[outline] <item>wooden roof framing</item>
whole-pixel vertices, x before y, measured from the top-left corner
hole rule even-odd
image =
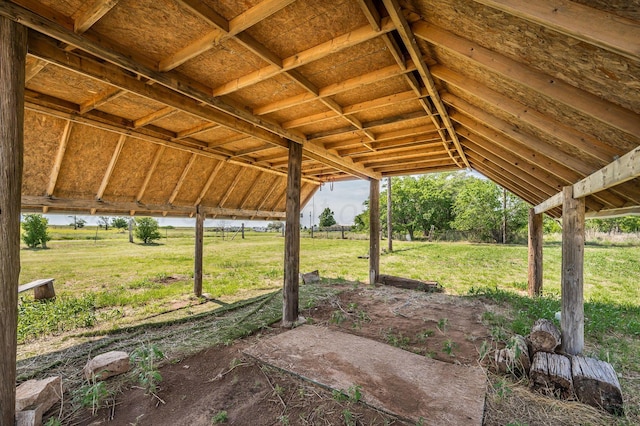
[[[25,99],[25,162],[22,210],[127,214],[194,215],[197,210],[220,217],[273,219],[284,217],[288,140],[303,146],[303,202],[307,202],[322,182],[372,178],[473,168],[535,206],[610,165],[640,145],[640,2],[632,0],[636,7],[593,0],[334,0],[253,0],[245,2],[202,0],[13,0],[0,3],[0,14],[29,27]],[[587,215],[597,216],[639,211],[640,181],[633,173],[627,179],[586,194]],[[555,204],[547,213],[557,217],[561,212]]]

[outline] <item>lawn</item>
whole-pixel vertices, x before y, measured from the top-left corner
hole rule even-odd
[[[31,356],[42,349],[37,343],[43,336],[76,334],[99,335],[143,322],[152,322],[171,313],[176,318],[194,315],[245,299],[261,297],[282,287],[284,240],[280,234],[248,233],[244,238],[207,231],[204,238],[204,290],[218,305],[192,297],[193,229],[163,229],[163,238],[155,245],[130,244],[127,234],[114,230],[106,231],[84,230],[55,230],[46,250],[21,250],[21,284],[38,278],[53,277],[58,298],[54,304],[30,303],[31,294],[24,293],[19,318],[19,359]],[[544,245],[544,297],[533,300],[526,297],[527,263],[527,246],[509,245],[433,242],[394,242],[394,252],[381,255],[381,273],[438,281],[449,294],[480,298],[504,307],[502,314],[487,312],[484,319],[497,341],[514,332],[526,333],[534,320],[540,317],[552,318],[559,309],[561,245],[551,237]],[[638,246],[588,243],[585,248],[585,353],[612,363],[621,377],[624,393],[640,395],[640,258]],[[326,283],[367,283],[368,260],[362,257],[368,253],[368,241],[361,238],[343,240],[305,237],[301,241],[301,273],[318,269]],[[628,419],[640,419],[640,402],[635,396],[627,408]],[[48,347],[57,348],[49,339]]]

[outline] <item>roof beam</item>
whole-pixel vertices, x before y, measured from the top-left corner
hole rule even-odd
[[[260,180],[265,178],[265,173],[263,172],[259,172],[248,187],[246,192],[241,200],[239,204],[239,209],[244,209],[246,204],[248,201],[252,193],[251,189],[255,187],[255,186]]]
[[[520,0],[474,0],[477,2],[554,30],[573,38],[615,53],[636,61],[640,60],[640,26],[634,21],[570,1],[564,0],[538,0],[534,1]]]
[[[256,210],[261,210],[266,202],[271,196],[277,187],[276,182],[279,179],[276,176],[270,184],[268,188],[269,188],[264,194],[262,198],[260,200],[256,208]],[[250,217],[251,220],[254,219],[255,215]]]
[[[393,23],[388,19],[384,19],[382,25],[380,32],[373,31],[368,25],[359,28],[351,32],[339,36],[318,45],[312,47],[282,60],[282,68],[273,65],[269,65],[247,75],[240,77],[213,89],[212,94],[215,96],[222,96],[244,88],[275,76],[285,71],[291,70],[361,43],[365,42],[394,29]]]
[[[82,210],[89,210],[93,209],[97,210],[120,211],[137,211],[160,216],[163,212],[167,212],[182,215],[188,215],[196,212],[197,207],[193,206],[178,206],[167,204],[158,205],[156,204],[148,204],[137,202],[119,202],[100,200],[92,200],[64,199],[55,197],[37,196],[23,196],[21,202],[23,209],[46,207],[59,209]],[[200,211],[208,215],[215,215],[232,218],[233,216],[245,218],[249,218],[253,216],[276,219],[283,219],[285,216],[285,212],[250,210],[224,208],[220,207],[211,207],[201,206]]]
[[[632,215],[640,216],[640,206],[632,206],[634,207],[629,207],[617,209],[608,209],[602,210],[598,212],[589,212],[585,214],[585,217],[590,218],[607,218],[622,217]]]
[[[52,196],[55,190],[63,159],[65,154],[71,131],[72,125],[73,124],[70,120],[66,120],[65,126],[61,135],[60,140],[49,179],[49,182],[47,186],[46,193],[47,196]],[[47,213],[48,207],[44,206],[43,209],[43,213]]]
[[[410,168],[396,171],[390,170],[383,172],[383,177],[402,176],[419,174],[434,173],[442,172],[459,171],[459,167],[454,165],[447,166],[441,166],[429,168],[426,172],[424,169],[412,169]],[[342,179],[335,179],[338,180],[344,180]]]
[[[607,163],[622,153],[620,150],[604,143],[596,138],[548,117],[532,108],[497,92],[467,77],[441,66],[434,66],[432,70],[433,75],[462,91],[510,115],[515,119],[535,128],[552,138],[578,149],[592,157],[600,163]]]
[[[223,207],[225,203],[226,203],[238,184],[239,183],[245,169],[240,169],[236,174],[230,186],[229,186],[218,204],[219,207]]]
[[[592,118],[637,137],[640,133],[640,116],[632,111],[603,99],[526,65],[483,47],[473,42],[453,34],[441,28],[423,21],[417,21],[412,27],[417,37],[455,54],[487,70],[494,72],[519,84],[536,91],[553,100],[561,103]]]
[[[25,75],[25,85],[41,71],[47,66],[47,62],[37,58],[30,57],[26,64]]]
[[[189,159],[180,176],[169,198],[168,203],[172,205],[177,197],[178,194],[190,170],[195,162],[197,158],[197,154],[192,154]]]
[[[115,149],[113,153],[104,175],[100,186],[98,190],[96,195],[96,199],[100,200],[103,196],[112,175],[114,169],[124,145],[126,139],[126,135],[120,135]],[[95,215],[95,210],[90,213]]]
[[[97,94],[87,101],[80,104],[79,111],[80,114],[84,114],[105,104],[125,94],[127,92],[124,90],[111,88],[103,92]]]
[[[85,32],[112,9],[117,4],[119,0],[94,0],[89,8],[84,13],[74,20],[74,32],[81,34]]]
[[[397,0],[383,0],[384,5],[389,13],[404,44],[410,54],[412,59],[415,64],[423,82],[428,91],[432,101],[436,108],[444,125],[460,156],[467,168],[469,164],[465,156],[445,107],[436,88],[430,71],[423,58],[410,25],[404,15]],[[430,114],[435,125],[439,128],[438,120]],[[426,103],[422,105],[429,109],[429,113],[431,113],[430,108]],[[447,142],[443,137],[443,143]]]
[[[381,17],[373,1],[374,0],[357,0],[358,4],[359,4],[362,11],[369,22],[371,26],[374,31],[381,31]]]
[[[199,194],[199,195],[194,204],[194,206],[200,205],[204,197],[205,197],[217,175],[224,166],[225,162],[220,160],[213,169],[204,185]]]
[[[205,132],[216,128],[221,127],[215,123],[207,122],[194,127],[177,132],[176,135],[175,140],[179,140]]]
[[[203,53],[227,39],[236,35],[290,4],[294,0],[265,0],[261,2],[229,21],[201,2],[194,0],[179,0],[187,7],[216,28],[197,40],[191,43],[172,55],[161,60],[158,65],[158,71],[168,71]],[[263,46],[258,46],[257,42],[248,35],[242,38],[243,44],[249,44],[253,50],[263,48]]]

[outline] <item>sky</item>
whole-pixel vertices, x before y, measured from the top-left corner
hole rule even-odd
[[[302,226],[309,227],[311,218],[316,226],[319,222],[318,216],[328,206],[333,212],[337,223],[343,225],[352,225],[355,216],[364,210],[363,202],[369,198],[369,182],[361,180],[343,182],[327,183],[315,194],[302,211],[303,216],[301,220]],[[204,226],[220,226],[223,222],[225,226],[240,225],[243,221],[246,226],[265,226],[269,222],[259,221],[252,221],[207,219]],[[179,226],[191,227],[195,226],[195,218],[178,218],[158,217],[159,226]],[[74,221],[68,214],[61,215],[45,214],[51,225],[68,225]],[[85,219],[88,225],[97,225],[98,215],[92,216],[79,215],[76,217]]]

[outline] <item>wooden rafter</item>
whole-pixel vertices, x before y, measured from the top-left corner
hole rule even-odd
[[[397,0],[382,0],[401,37],[405,46],[417,68],[423,82],[429,93],[431,99],[454,145],[464,164],[469,168],[469,164],[466,159],[463,151],[444,105],[435,86],[431,73],[423,58],[410,26],[403,13]],[[434,121],[435,127],[440,127],[436,121]]]
[[[195,162],[197,158],[197,154],[192,154],[184,168],[169,198],[168,203],[173,204],[187,176],[190,170]]]
[[[174,140],[178,140],[193,136],[219,127],[221,127],[215,123],[208,122],[194,127],[177,132]]]
[[[79,106],[79,110],[80,114],[84,114],[105,104],[125,94],[126,90],[110,88],[104,92],[97,94],[90,99],[84,102]]]
[[[225,162],[220,160],[215,166],[209,176],[203,187],[200,192],[193,206],[199,206],[206,195],[214,181],[217,175],[224,166]]]
[[[528,105],[524,105],[477,82],[441,66],[436,66],[431,68],[434,76],[496,108],[531,126],[536,128],[553,138],[576,148],[589,155],[602,164],[606,164],[615,157],[622,154],[621,150],[606,144],[594,137],[561,123],[537,111]]]
[[[407,162],[404,164],[396,164],[391,166],[375,167],[372,169],[379,171],[384,177],[389,173],[408,174],[425,173],[425,168],[428,168],[428,172],[440,171],[444,168],[450,168],[452,167],[458,169],[452,162],[450,158],[446,160],[415,162]]]
[[[224,102],[218,98],[214,98],[183,80],[169,73],[159,73],[135,60],[83,38],[54,22],[45,21],[36,14],[12,3],[2,2],[0,6],[0,14],[14,20],[18,20],[25,25],[66,43],[80,47],[84,50],[118,66],[113,68],[105,64],[98,64],[86,59],[73,58],[74,52],[55,52],[55,47],[49,43],[48,47],[41,46],[37,56],[41,58],[51,56],[56,58],[55,62],[62,66],[92,77],[110,81],[113,85],[125,90],[135,86],[134,80],[116,67],[121,67],[142,76],[171,90],[161,89],[158,84],[149,85],[139,81],[145,88],[136,87],[133,92],[149,98],[149,94],[159,95],[159,99],[154,97],[159,102],[182,109],[197,109],[201,113],[210,108],[215,108],[219,112],[213,120],[212,110],[208,111],[209,120],[230,128],[281,146],[287,145],[283,136],[303,145],[308,155],[324,158],[339,169],[358,177],[367,178],[379,178],[378,174],[358,167],[346,162],[315,146],[307,145],[305,139],[298,134],[291,133],[272,123],[267,122]],[[103,75],[91,75],[89,69],[95,72],[109,70],[109,80]],[[185,99],[177,100],[185,96],[203,103],[190,105]],[[36,51],[33,40],[34,36],[30,34],[30,52]]]
[[[155,172],[160,161],[165,151],[165,146],[159,146],[155,154],[151,164],[145,176],[143,183],[138,192],[136,196],[136,201],[141,202],[143,198],[147,188],[151,180],[151,178]]]
[[[244,209],[246,204],[248,201],[252,193],[252,190],[259,181],[265,178],[265,174],[266,173],[262,172],[256,175],[256,176],[247,188],[246,192],[243,196],[239,204],[239,209]]]
[[[180,0],[183,4],[203,18],[210,24],[215,27],[215,29],[192,43],[184,47],[179,51],[172,55],[160,61],[157,68],[161,71],[168,71],[201,54],[212,48],[215,45],[221,43],[226,39],[235,36],[250,27],[290,4],[294,0],[264,0],[246,11],[229,21],[201,2],[193,0]],[[257,44],[253,42],[247,43],[255,49],[257,49]],[[250,36],[247,36],[242,38],[246,44]]]
[[[226,203],[228,199],[234,191],[241,179],[245,170],[246,169],[240,169],[236,174],[231,184],[227,189],[225,193],[220,200],[219,204],[218,202],[219,207],[223,207],[225,203]]]
[[[120,135],[118,141],[104,175],[99,188],[96,194],[96,199],[101,200],[107,187],[110,180],[123,147],[126,139],[126,135]],[[91,209],[91,215],[95,214],[95,209]]]
[[[47,62],[36,58],[31,58],[31,61],[27,61],[25,72],[25,84],[26,84],[46,67]]]
[[[161,109],[147,115],[139,118],[133,121],[133,127],[136,128],[142,127],[153,122],[169,116],[174,114],[178,112],[178,110],[172,107],[165,107]]]
[[[49,179],[49,182],[47,186],[46,195],[51,197],[54,193],[55,189],[58,178],[70,136],[72,128],[72,121],[67,121],[63,130],[58,147],[54,162]]]
[[[636,61],[640,60],[640,28],[636,21],[629,20],[613,14],[602,11],[567,0],[538,0],[534,1],[520,0],[475,0],[475,1],[530,21],[593,45],[626,57]]]
[[[74,20],[74,31],[79,34],[85,33],[88,29],[105,15],[117,4],[119,0],[94,0],[89,8],[84,13]]]
[[[279,178],[277,177],[276,176],[268,187],[269,188],[264,194],[260,200],[256,208],[256,212],[262,209],[267,201],[267,199],[268,201],[275,190],[277,186],[276,183]],[[249,218],[253,220],[256,215],[254,215]]]
[[[55,197],[35,196],[22,196],[22,206],[26,209],[40,208],[45,207],[63,209],[66,211],[77,210],[91,210],[89,209],[116,211],[136,211],[158,216],[166,211],[174,214],[185,215],[195,214],[197,206],[178,206],[166,204],[151,204],[131,202],[120,202],[100,200],[64,199]],[[201,206],[201,211],[208,215],[216,215],[224,217],[238,217],[247,218],[254,216],[275,219],[281,219],[285,217],[285,212],[246,210],[217,207],[207,207]]]
[[[422,111],[416,111],[396,116],[388,117],[370,122],[362,123],[363,128],[368,130],[389,125],[394,125],[409,124],[418,120],[423,120],[427,118]],[[351,127],[342,127],[307,135],[307,137],[310,141],[323,139],[328,137],[343,134],[349,134],[349,133],[357,135]]]
[[[296,68],[348,48],[367,41],[379,36],[381,32],[388,32],[394,29],[393,23],[390,20],[384,19],[382,25],[380,32],[373,31],[369,26],[362,27],[348,33],[344,34],[283,59],[281,68],[274,65],[269,65],[256,71],[231,81],[213,89],[213,96],[222,96],[255,84],[282,73]]]
[[[627,109],[607,101],[586,91],[537,70],[477,44],[424,21],[419,21],[411,25],[417,37],[473,62],[473,64],[496,73],[519,84],[532,89],[551,99],[583,113],[594,119],[633,135],[640,135],[640,119],[639,115]]]

